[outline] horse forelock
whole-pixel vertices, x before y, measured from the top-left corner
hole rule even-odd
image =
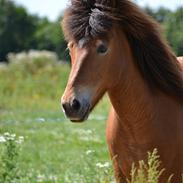
[[[78,41],[84,38],[93,38],[98,36],[105,35],[112,27],[113,22],[116,18],[116,16],[118,9],[116,1],[106,0],[71,0],[71,5],[66,11],[64,17],[63,24],[63,28],[65,36],[67,40],[72,39],[76,40],[74,41]]]

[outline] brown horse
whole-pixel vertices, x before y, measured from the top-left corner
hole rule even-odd
[[[107,125],[107,141],[111,157],[114,158],[114,168],[117,182],[124,183],[129,175],[132,163],[147,158],[147,152],[157,148],[161,158],[162,165],[166,170],[161,177],[160,182],[165,183],[170,175],[174,174],[172,181],[174,183],[180,183],[183,170],[183,73],[179,62],[161,35],[158,25],[147,15],[129,0],[71,0],[71,4],[65,12],[63,23],[63,28],[70,52],[72,67],[67,86],[62,99],[62,105],[66,115],[72,122],[78,122],[86,120],[91,111],[106,92],[108,93],[112,106]],[[183,66],[182,58],[179,59]]]

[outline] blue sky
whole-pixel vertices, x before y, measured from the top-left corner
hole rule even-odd
[[[28,0],[12,0],[15,2],[20,5],[22,5],[27,8],[28,11],[33,14],[37,14],[40,16],[46,16],[51,20],[55,20],[62,11],[63,13],[64,8],[68,5],[68,0]],[[183,6],[183,0],[136,0],[136,1],[140,6],[144,6],[148,5],[153,8],[158,8],[156,7],[163,6],[169,8],[173,10],[177,8],[179,6]]]

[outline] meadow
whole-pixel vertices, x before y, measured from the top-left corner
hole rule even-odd
[[[67,81],[69,70],[69,65],[57,62],[57,57],[51,53],[47,52],[40,56],[36,56],[37,52],[32,52],[28,54],[24,53],[17,55],[9,55],[10,65],[1,64],[0,69],[0,134],[9,133],[24,137],[24,141],[21,145],[17,159],[17,168],[21,173],[21,177],[13,181],[22,182],[59,182],[68,183],[75,182],[82,183],[101,182],[110,181],[111,177],[111,168],[109,156],[105,140],[105,120],[107,116],[108,106],[108,102],[106,98],[102,101],[98,107],[91,115],[88,122],[80,124],[73,124],[66,119],[62,112],[60,104],[60,99]]]
[[[60,104],[60,99],[65,87],[70,68],[69,65],[62,62],[58,62],[58,58],[54,53],[45,51],[40,52],[36,51],[30,51],[29,53],[9,54],[9,64],[0,64],[0,183],[35,183],[39,182],[44,183],[110,183],[114,182],[113,171],[105,139],[105,123],[110,105],[107,96],[105,96],[90,116],[87,122],[79,124],[74,124],[68,121],[63,115]],[[143,169],[149,169],[149,183],[156,183],[160,174],[157,170],[159,165],[158,158],[155,154],[152,158],[149,154],[151,160],[147,167],[141,162],[140,167],[143,167],[139,172],[141,176],[134,178],[137,171],[134,167],[132,171],[133,179],[128,183],[143,183],[147,182],[147,177],[144,177]]]

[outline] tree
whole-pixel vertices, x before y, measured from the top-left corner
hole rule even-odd
[[[183,7],[180,8],[176,10],[178,11],[172,13],[169,19],[170,20],[166,22],[166,36],[177,55],[181,56],[182,54],[183,56]]]
[[[173,49],[178,56],[183,55],[183,16],[183,7],[178,8],[176,11],[172,12],[169,10],[165,8],[162,8],[162,7],[156,10],[154,10],[148,7],[146,7],[145,10],[148,14],[158,21],[162,25],[164,32],[165,36]]]
[[[35,32],[36,27],[35,22],[34,23],[35,19],[33,16],[28,15],[25,8],[21,7],[22,6],[17,6],[10,0],[0,0],[0,60],[6,60],[6,57],[7,53],[12,52],[18,52],[24,49],[28,49],[34,32]]]
[[[163,7],[160,7],[160,8],[156,10],[152,9],[149,7],[145,7],[144,11],[145,9],[145,13],[146,12],[151,16],[157,21],[160,23],[165,23],[163,22],[168,21],[169,16],[171,12],[171,11]]]
[[[36,49],[44,49],[48,50],[55,51],[61,59],[66,60],[68,55],[66,51],[66,49],[67,45],[64,39],[63,33],[61,29],[59,21],[54,22],[50,22],[46,19],[42,21],[41,21],[36,32],[35,33],[35,37],[34,37],[36,41]]]

